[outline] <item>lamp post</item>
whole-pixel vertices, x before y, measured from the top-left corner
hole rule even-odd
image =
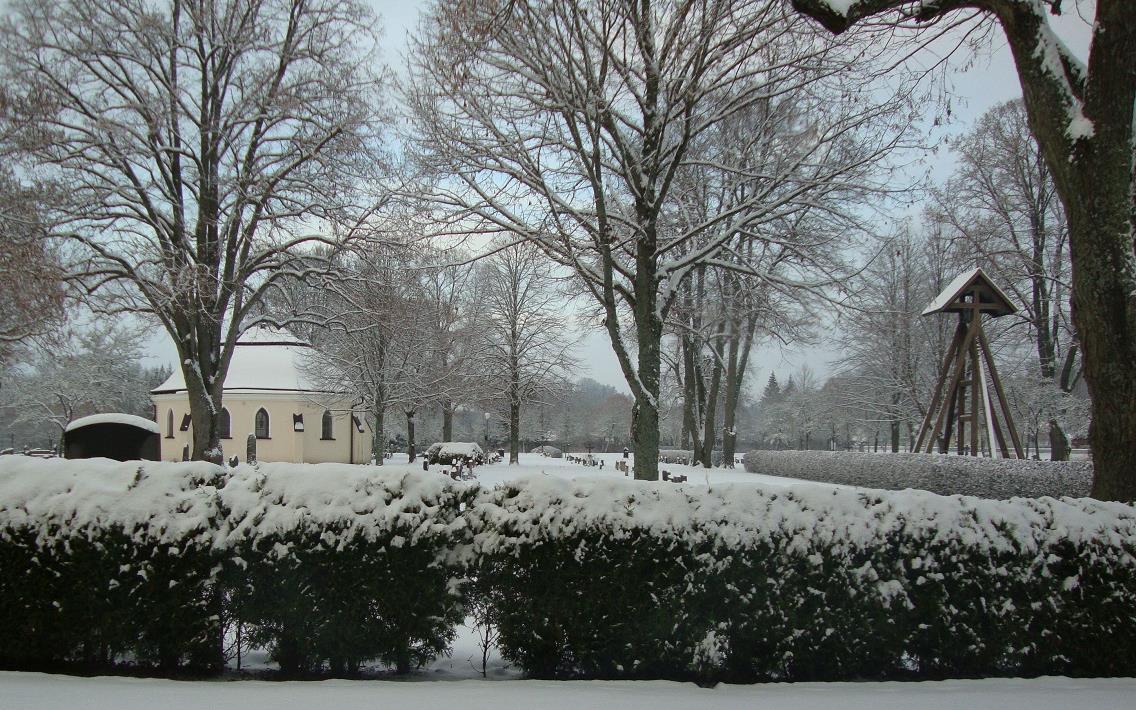
[[[484,415],[485,424],[484,445],[486,456],[488,456],[488,452],[489,424],[491,416],[490,412],[485,412]]]

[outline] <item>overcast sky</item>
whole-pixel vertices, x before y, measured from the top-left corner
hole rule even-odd
[[[968,62],[958,61],[947,77],[951,88],[951,122],[938,129],[942,134],[939,144],[946,145],[948,139],[966,132],[980,115],[997,104],[1021,96],[1020,87],[1011,56],[1001,33],[997,32],[989,55]],[[803,351],[767,347],[759,349],[751,360],[749,380],[758,390],[773,370],[780,381],[785,382],[790,372],[806,364],[822,377],[831,371],[830,362],[835,356],[833,349],[822,344],[825,338],[821,333],[821,344]],[[371,0],[382,21],[384,31],[383,58],[399,74],[404,64],[407,36],[415,30],[421,10],[430,4],[424,0]],[[580,374],[629,392],[611,349],[605,331],[584,334],[578,355],[585,365]],[[1084,58],[1087,54],[1090,26],[1083,18],[1092,16],[1093,0],[1066,2],[1066,14],[1054,22],[1057,32],[1070,47]],[[936,180],[945,179],[952,170],[954,160],[948,147],[928,157],[927,168]],[[174,366],[176,362],[176,354],[168,337],[157,337],[152,348],[152,358]]]

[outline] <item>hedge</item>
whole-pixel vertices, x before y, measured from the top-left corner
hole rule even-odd
[[[1136,587],[1136,510],[1129,506],[1085,500],[1022,499],[1001,502],[909,491],[898,493],[810,489],[778,494],[733,485],[706,491],[675,487],[532,480],[483,495],[473,510],[476,558],[502,601],[499,610],[503,657],[540,677],[630,677],[744,681],[932,678],[1036,674],[1129,675],[1136,671],[1136,611],[1131,604]]]
[[[4,456],[0,508],[0,666],[9,667],[53,668],[62,665],[100,671],[127,657],[168,674],[183,668],[205,673],[221,669],[218,572],[221,555],[212,543],[221,525],[217,503],[218,468],[203,464],[124,464],[97,459],[81,465]]]
[[[445,651],[467,610],[480,609],[499,626],[501,655],[531,676],[557,678],[660,678],[715,681],[890,679],[1034,675],[1133,675],[1136,661],[1136,508],[1116,503],[1050,498],[999,501],[925,493],[802,488],[773,494],[738,484],[708,489],[619,480],[567,481],[544,476],[488,489],[394,467],[270,464],[226,469],[200,464],[41,461],[6,457],[0,463],[0,663],[9,668],[140,668],[163,674],[219,671],[223,631],[237,623],[272,654],[286,676],[326,673],[349,676],[376,660],[406,671]]]
[[[1053,496],[1083,497],[1089,495],[1093,472],[1092,461],[1055,462],[1030,460],[1000,459],[934,454],[756,450],[745,453],[744,465],[747,472],[829,483],[892,490],[915,488],[945,495],[961,494],[994,499]]]

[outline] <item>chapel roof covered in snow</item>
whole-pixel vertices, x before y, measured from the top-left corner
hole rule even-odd
[[[972,309],[971,303],[978,302],[980,311],[994,317],[1015,313],[1017,310],[1007,295],[979,268],[974,268],[957,276],[922,312],[923,316],[944,312],[957,312]]]
[[[311,382],[305,371],[312,347],[288,332],[261,326],[250,329],[240,336],[235,346],[223,391],[230,394],[275,393],[308,393],[320,391]],[[150,393],[165,394],[184,392],[186,388],[181,368],[176,368],[170,377]]]

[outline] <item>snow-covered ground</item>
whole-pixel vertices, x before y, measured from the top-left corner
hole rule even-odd
[[[459,708],[465,710],[539,707],[543,710],[595,708],[648,708],[655,710],[699,708],[774,708],[784,710],[839,707],[845,710],[973,709],[1031,710],[1088,707],[1098,710],[1130,710],[1136,693],[1136,679],[1071,679],[1063,678],[968,680],[915,683],[821,683],[719,686],[708,690],[689,684],[662,681],[640,682],[463,681],[449,682],[359,681],[334,680],[318,682],[222,681],[191,682],[110,677],[83,678],[9,672],[0,674],[0,706],[6,710],[148,710],[159,706],[163,710],[237,709],[246,710],[324,709],[351,710]]]
[[[593,455],[595,459],[603,461],[603,468],[571,463],[565,458],[557,459],[529,453],[521,453],[519,464],[513,465],[503,462],[477,467],[475,471],[476,478],[482,483],[490,485],[530,476],[552,476],[568,479],[615,479],[624,478],[624,474],[615,468],[616,462],[622,460],[622,453],[602,453]],[[749,473],[739,464],[733,469],[718,468],[710,469],[676,464],[660,463],[659,468],[676,475],[687,475],[687,483],[678,485],[710,486],[726,483],[746,483],[765,488],[782,489],[799,485],[838,488],[846,487],[833,484],[824,484],[787,478]],[[386,462],[387,466],[407,467],[407,455],[397,454]],[[421,469],[421,462],[416,462],[412,468]],[[633,465],[633,454],[628,460],[629,468]],[[430,470],[440,470],[443,466],[432,466]],[[572,456],[587,456],[577,453]]]

